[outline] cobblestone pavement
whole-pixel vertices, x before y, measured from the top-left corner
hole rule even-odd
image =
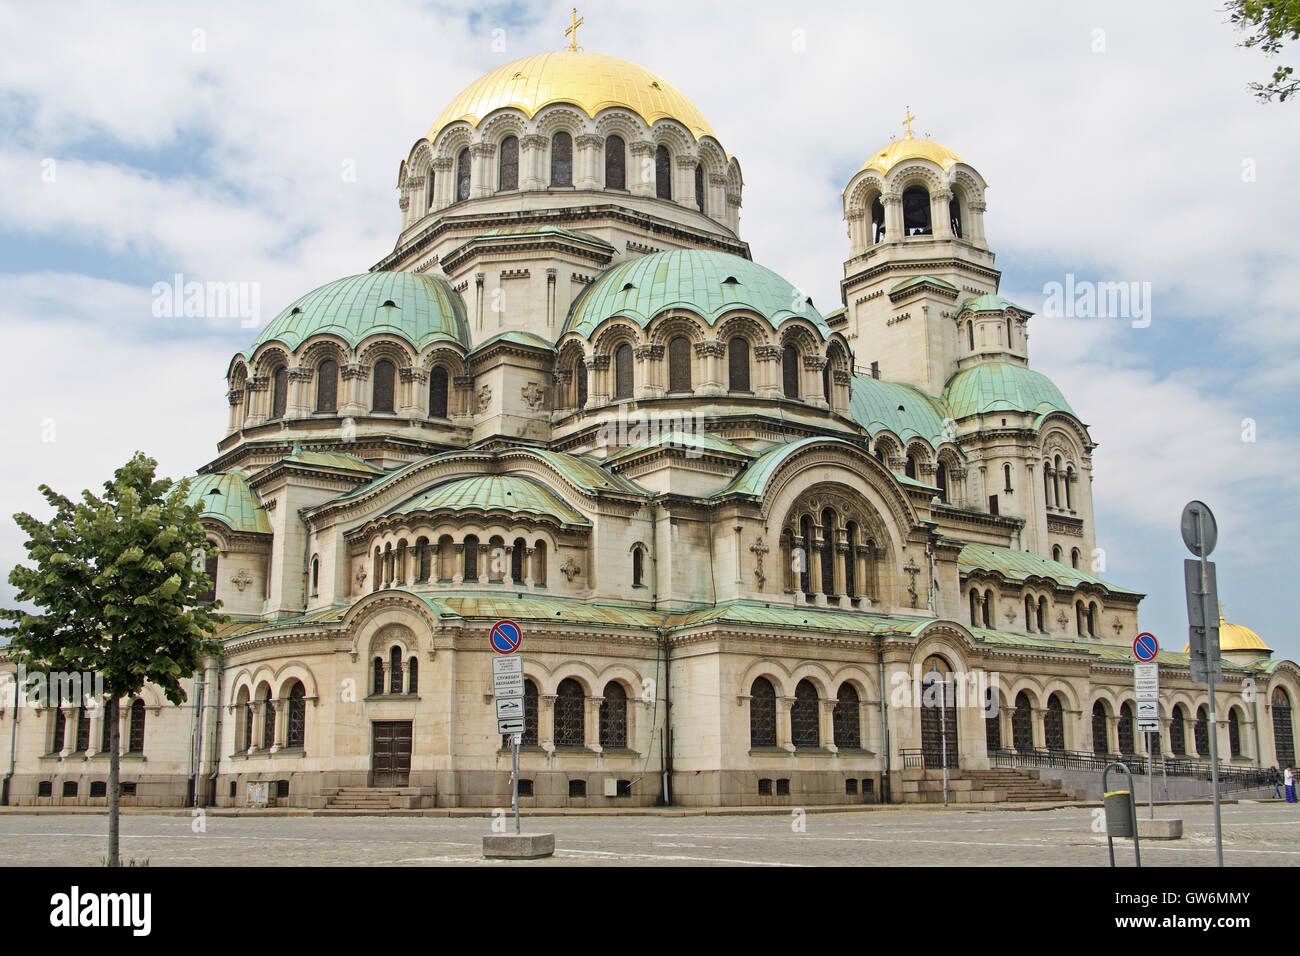
[[[746,865],[761,866],[902,865],[1106,866],[1108,859],[1105,836],[1091,831],[1094,810],[1076,808],[1039,811],[981,811],[910,809],[805,815],[803,832],[796,832],[797,815],[549,817],[524,818],[524,831],[556,833],[556,857],[527,863],[482,860],[480,839],[493,825],[487,817],[205,817],[206,832],[194,832],[195,821],[186,815],[128,814],[122,817],[121,856],[157,866],[327,865],[349,866]],[[99,865],[105,851],[107,817],[99,814],[0,814],[0,840],[6,865]],[[1300,865],[1300,808],[1282,803],[1226,805],[1222,810],[1226,865]],[[1157,816],[1183,818],[1185,838],[1167,842],[1143,841],[1142,854],[1145,866],[1212,866],[1214,862],[1213,818],[1210,806],[1158,807]],[[1133,865],[1132,844],[1118,840],[1115,854],[1121,866]]]

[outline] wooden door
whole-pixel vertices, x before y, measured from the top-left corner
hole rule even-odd
[[[373,722],[372,751],[372,787],[399,787],[408,785],[412,750],[412,723],[408,721]]]

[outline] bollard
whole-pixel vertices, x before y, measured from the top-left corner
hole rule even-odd
[[[1132,774],[1124,763],[1109,764],[1103,771],[1103,806],[1106,822],[1111,867],[1115,867],[1113,839],[1117,837],[1131,838],[1134,843],[1136,866],[1140,868],[1140,851],[1135,802],[1132,791]],[[1112,768],[1117,768],[1127,775],[1129,782],[1129,790],[1106,791],[1108,776]]]

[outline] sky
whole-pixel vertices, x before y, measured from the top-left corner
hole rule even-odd
[[[1187,641],[1178,516],[1188,499],[1204,499],[1218,516],[1217,580],[1227,619],[1254,628],[1281,657],[1300,658],[1300,634],[1287,611],[1300,565],[1286,558],[1300,534],[1300,425],[1294,413],[1300,364],[1295,225],[1300,219],[1300,103],[1258,104],[1247,85],[1270,75],[1275,62],[1243,47],[1219,0],[1099,3],[746,3],[743,7],[663,0],[583,5],[582,47],[631,59],[671,81],[701,109],[745,174],[740,230],[755,259],[809,292],[822,312],[834,310],[848,244],[839,191],[869,156],[897,135],[910,108],[916,132],[949,145],[988,180],[986,234],[1003,274],[1001,293],[1030,309],[1030,363],[1059,385],[1096,440],[1093,487],[1103,578],[1146,593],[1139,621],[1174,651]],[[226,426],[225,367],[267,321],[296,297],[336,277],[364,272],[394,246],[400,224],[396,185],[399,164],[452,96],[500,63],[564,45],[571,4],[231,3],[0,3],[0,326],[8,352],[6,413],[1,419],[0,513],[44,513],[40,482],[68,494],[99,485],[138,448],[158,459],[160,473],[181,478],[211,459]],[[259,307],[225,319],[158,314],[153,287],[181,281],[239,283]],[[1136,314],[1073,316],[1043,307],[1051,283],[1134,282],[1148,308]],[[7,517],[0,525],[0,569],[23,560],[22,535]],[[2,582],[0,605],[12,603],[14,588]]]

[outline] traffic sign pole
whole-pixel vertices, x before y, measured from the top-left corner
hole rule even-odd
[[[1217,865],[1223,867],[1223,856],[1218,766],[1217,729],[1215,693],[1215,681],[1218,664],[1217,659],[1209,662],[1207,677],[1210,738],[1210,752],[1212,767],[1212,779]],[[1205,545],[1204,522],[1205,510],[1196,509],[1197,538],[1201,545],[1199,557],[1200,561],[1200,598],[1208,648],[1208,639],[1211,622],[1208,598],[1207,558],[1209,550]]]
[[[519,794],[519,751],[521,735],[517,733],[511,735],[512,747],[512,806],[516,827],[516,835],[520,835]]]

